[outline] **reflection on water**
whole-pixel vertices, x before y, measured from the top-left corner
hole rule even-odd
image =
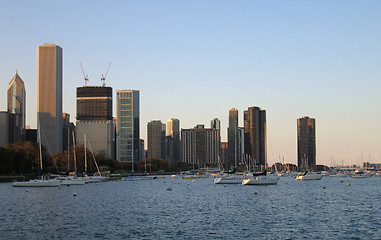
[[[343,184],[340,179],[324,178],[319,181],[296,181],[289,177],[282,177],[277,185],[265,186],[220,185],[212,183],[212,179],[185,180],[178,178],[147,181],[127,181],[107,182],[82,186],[63,186],[59,188],[12,188],[10,183],[0,183],[0,227],[1,239],[71,239],[75,238],[100,239],[232,239],[379,239],[381,231],[381,178],[345,180]]]

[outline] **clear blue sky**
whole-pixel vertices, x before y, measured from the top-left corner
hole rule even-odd
[[[287,162],[296,163],[296,119],[306,115],[316,119],[317,135],[317,164],[328,164],[343,161],[349,163],[349,154],[353,163],[360,163],[362,154],[364,160],[368,160],[370,154],[372,162],[381,162],[381,95],[381,1],[220,1],[193,0],[189,1],[83,1],[31,1],[3,0],[0,4],[0,87],[3,91],[0,110],[6,111],[6,89],[17,69],[26,86],[27,96],[27,124],[36,127],[36,110],[37,46],[46,43],[54,43],[62,47],[64,52],[64,112],[70,113],[74,122],[76,110],[75,88],[84,84],[79,61],[83,63],[84,68],[90,79],[89,85],[100,85],[100,76],[106,72],[108,63],[113,62],[105,82],[115,90],[126,89],[139,89],[141,93],[141,138],[146,139],[147,123],[152,120],[163,120],[174,117],[180,120],[181,128],[190,128],[198,124],[210,125],[210,120],[216,117],[222,121],[222,139],[226,141],[226,131],[229,109],[233,107],[239,110],[240,125],[243,125],[243,111],[250,106],[257,106],[267,110],[267,116],[269,137],[268,156],[270,164],[283,155]]]

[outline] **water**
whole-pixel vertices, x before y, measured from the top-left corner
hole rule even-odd
[[[123,181],[107,182],[82,186],[63,186],[59,188],[13,188],[10,183],[0,183],[0,239],[171,239],[381,239],[381,178],[357,179],[341,178],[345,180],[343,184],[338,178],[324,178],[319,181],[296,181],[289,177],[282,177],[277,185],[265,186],[220,185],[212,183],[213,179],[184,180],[179,178],[175,179],[163,179],[129,182]]]

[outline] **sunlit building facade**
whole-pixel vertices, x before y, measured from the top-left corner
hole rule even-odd
[[[165,160],[171,163],[172,162],[176,162],[180,161],[180,122],[178,119],[172,118],[167,120],[166,125],[166,133],[165,142],[166,146],[165,149],[166,153],[165,156]]]
[[[41,137],[41,142],[48,150],[49,155],[62,151],[62,132],[63,127],[62,118],[62,95],[63,73],[63,52],[62,48],[54,44],[45,44],[38,47],[37,58],[37,121],[38,131]]]
[[[26,123],[26,93],[24,83],[20,76],[16,73],[14,77],[13,77],[8,86],[7,93],[7,106],[8,112],[11,116],[9,120],[11,124],[9,126],[9,143],[13,143],[21,141],[25,141],[25,137],[26,129],[25,130]]]

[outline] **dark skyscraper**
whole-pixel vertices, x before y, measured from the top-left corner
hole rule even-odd
[[[306,116],[298,119],[297,122],[298,134],[297,138],[298,144],[298,168],[301,170],[316,170],[316,150],[315,127],[315,119]]]
[[[232,167],[233,165],[236,169],[237,168],[238,162],[238,140],[239,142],[238,135],[238,110],[234,108],[233,108],[229,110],[229,116],[228,137],[228,167]]]
[[[262,110],[258,107],[249,107],[244,113],[244,144],[245,154],[250,160],[250,161],[254,163],[257,170],[263,170],[266,164],[266,119],[266,111]]]
[[[86,133],[86,141],[90,143],[89,145],[95,154],[100,154],[110,158],[115,158],[115,134],[112,113],[112,88],[103,86],[86,86],[77,88],[77,113],[76,136],[77,145],[84,145],[84,136]]]
[[[178,119],[172,118],[167,120],[166,125],[167,123],[166,130],[166,149],[166,154],[165,159],[169,162],[176,162],[180,161],[180,133],[179,129],[180,125],[180,121]]]

